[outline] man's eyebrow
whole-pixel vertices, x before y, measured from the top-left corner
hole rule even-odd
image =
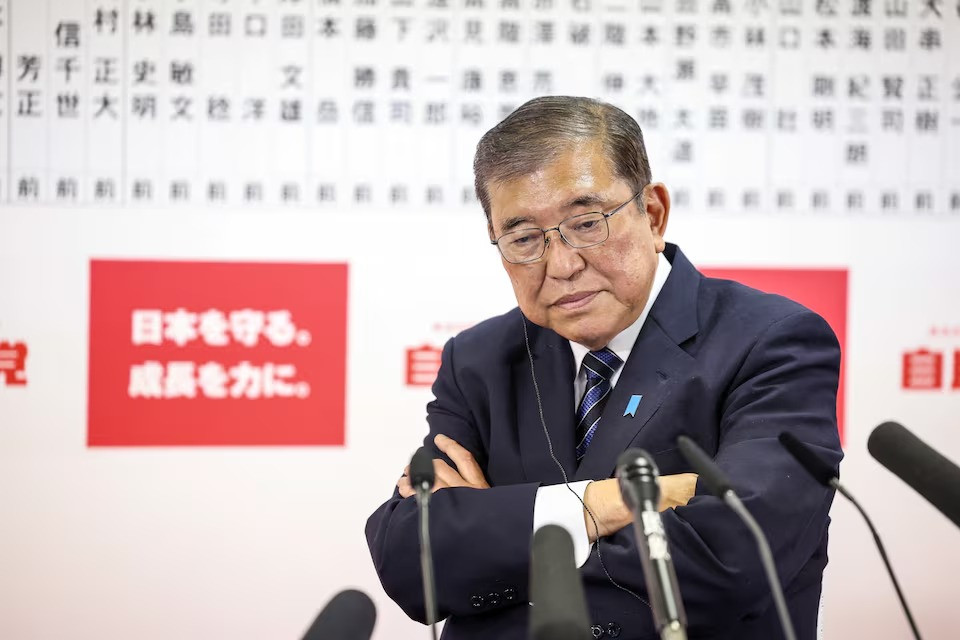
[[[533,224],[533,219],[529,216],[512,216],[503,221],[501,225],[501,232],[505,233],[510,231],[525,223]]]
[[[568,201],[562,205],[564,209],[579,207],[601,207],[607,202],[607,198],[603,195],[598,193],[586,193],[578,196]]]

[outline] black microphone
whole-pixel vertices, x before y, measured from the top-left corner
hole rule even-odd
[[[864,519],[873,537],[878,550],[895,590],[897,596],[915,638],[920,640],[921,636],[906,601],[878,533],[869,517],[859,503],[839,481],[838,477],[831,466],[820,458],[810,447],[802,442],[789,432],[781,432],[778,439],[791,455],[822,485],[834,488],[854,505]]]
[[[530,578],[530,593],[532,605],[529,621],[529,639],[534,640],[588,640],[591,636],[584,591],[579,573],[574,560],[573,543],[569,533],[562,527],[555,525],[545,525],[537,530],[533,536]]]
[[[616,471],[623,501],[634,514],[634,529],[655,625],[662,639],[686,640],[686,617],[671,556],[669,552],[666,535],[658,508],[660,492],[658,481],[659,475],[657,467],[646,451],[635,448],[624,451],[618,459]]]
[[[370,640],[376,621],[376,608],[371,599],[361,591],[353,590],[344,590],[335,595],[321,611],[304,635],[302,640]]]
[[[421,490],[429,493],[432,488],[435,481],[435,472],[432,455],[429,449],[422,445],[415,453],[410,464],[410,477],[411,483],[415,490]]]
[[[437,618],[436,591],[434,579],[432,556],[432,550],[429,532],[429,504],[431,493],[435,480],[435,473],[432,454],[425,446],[421,446],[415,453],[410,464],[410,479],[415,492],[419,515],[420,558],[424,595],[426,623],[431,627],[432,639],[437,640],[436,622]]]
[[[773,557],[769,544],[762,530],[735,492],[729,479],[716,463],[688,436],[682,435],[677,438],[678,447],[685,458],[697,473],[708,490],[719,498],[738,515],[753,535],[770,588],[784,637],[788,640],[796,640],[796,636],[785,600]]]
[[[956,525],[960,527],[960,468],[928,445],[900,424],[895,422],[884,422],[875,428],[868,439],[868,450],[875,459],[915,490]]]

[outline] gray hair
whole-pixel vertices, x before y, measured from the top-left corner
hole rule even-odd
[[[651,182],[651,172],[641,129],[635,120],[622,110],[610,104],[589,98],[564,96],[545,96],[529,100],[484,134],[478,144],[474,160],[475,189],[488,221],[491,217],[488,185],[520,178],[541,169],[575,144],[592,140],[601,143],[614,174],[630,183],[636,192]]]

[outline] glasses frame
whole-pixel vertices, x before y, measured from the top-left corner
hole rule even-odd
[[[512,264],[529,264],[540,260],[544,256],[550,240],[547,234],[551,231],[556,231],[564,243],[575,249],[584,249],[599,245],[609,239],[610,232],[608,219],[619,212],[643,193],[643,188],[629,199],[617,206],[608,213],[601,211],[592,211],[574,215],[563,219],[556,227],[546,228],[527,227],[510,231],[495,239],[490,240],[491,245],[496,245],[503,259]],[[586,245],[578,246],[570,242],[564,235],[560,228],[564,224],[577,218],[597,214],[602,215],[606,231],[605,237],[601,240]],[[501,239],[516,233],[535,230],[541,231],[543,235],[543,240],[540,254],[536,257],[528,260],[514,261],[507,257],[499,243]]]

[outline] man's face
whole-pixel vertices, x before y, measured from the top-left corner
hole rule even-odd
[[[564,243],[556,230],[547,234],[548,244],[543,257],[537,262],[522,264],[502,263],[512,283],[519,306],[526,317],[536,324],[552,329],[565,338],[598,350],[638,318],[648,299],[659,254],[664,248],[663,236],[669,212],[669,197],[662,183],[646,186],[643,195],[609,219],[610,237],[601,244],[577,250]],[[526,177],[506,182],[489,184],[492,238],[498,238],[508,231],[533,227],[552,228],[570,216],[593,211],[609,212],[634,195],[628,183],[614,175],[599,145],[591,142],[573,146],[552,163]]]

